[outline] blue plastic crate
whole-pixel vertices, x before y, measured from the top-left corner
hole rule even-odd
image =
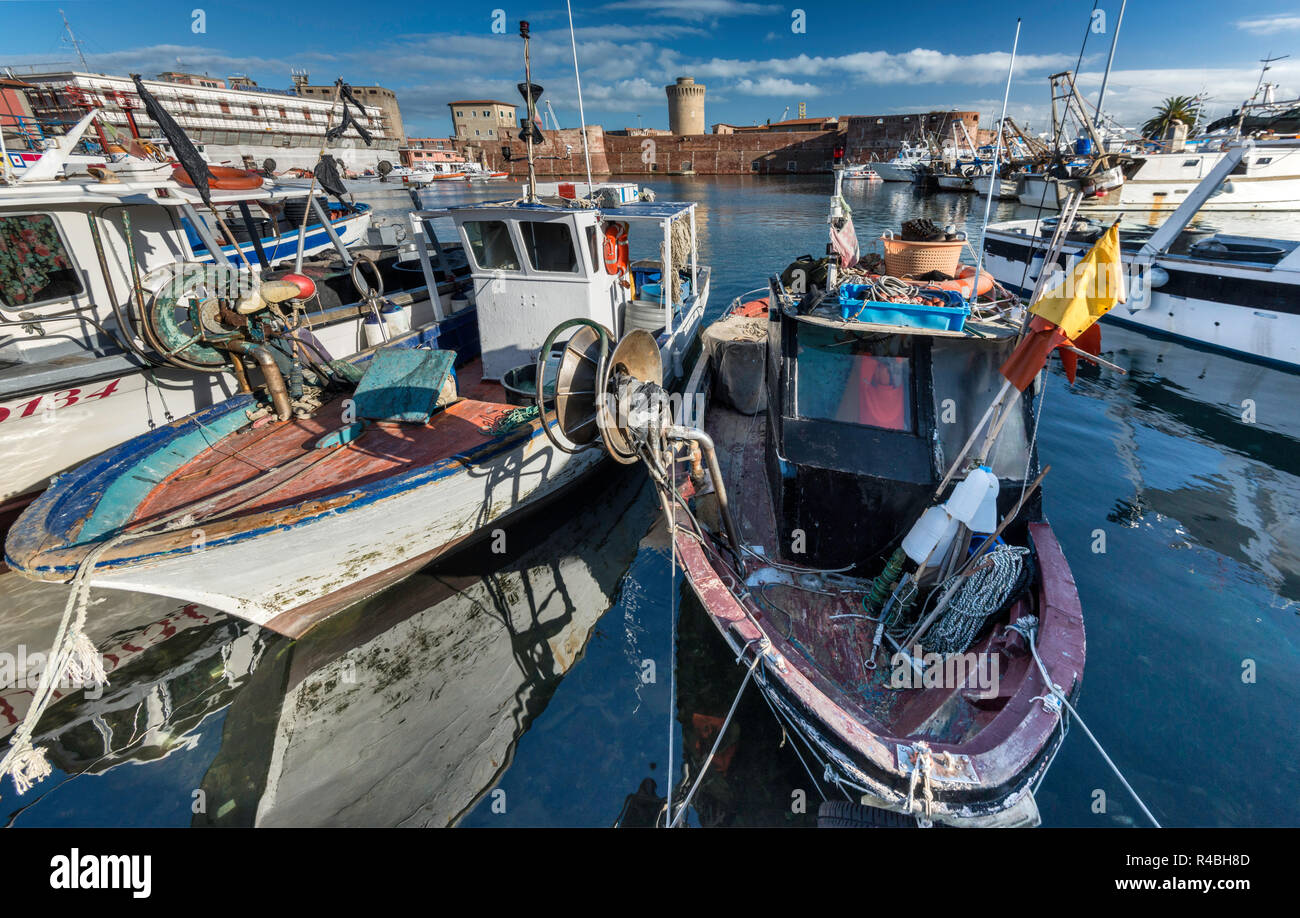
[[[860,322],[935,330],[962,331],[971,311],[959,293],[931,288],[925,292],[943,296],[949,305],[941,306],[876,301],[866,298],[872,289],[865,285],[847,284],[840,287],[839,300],[843,320],[855,319]]]

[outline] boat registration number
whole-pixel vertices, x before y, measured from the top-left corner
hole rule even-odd
[[[118,378],[99,389],[91,391],[75,388],[40,395],[20,403],[8,405],[0,405],[0,423],[13,419],[27,418],[40,413],[44,414],[92,400],[106,398],[114,393],[123,379]]]

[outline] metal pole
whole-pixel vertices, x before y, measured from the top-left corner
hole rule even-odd
[[[1114,29],[1106,67],[1099,93],[1097,104],[1098,121],[1102,121],[1102,106],[1107,86],[1121,26],[1126,6],[1126,0],[1122,0],[1120,12]]]
[[[585,122],[585,116],[576,48],[576,39],[574,31],[571,4],[570,0],[566,0],[568,12],[572,51],[573,55],[582,133],[583,145],[588,184],[588,195],[594,195],[594,190],[588,141]],[[552,109],[551,113],[553,121],[555,116]],[[555,129],[559,129],[557,122]]]
[[[1018,17],[1015,32],[1003,102],[991,172],[989,176],[989,185],[981,234],[980,250],[972,286],[972,301],[977,296],[978,286],[982,267],[984,248],[984,235],[987,231],[995,189],[1000,180],[998,174],[998,167],[1002,146],[1008,102],[1021,25],[1021,21]]]
[[[528,203],[533,204],[537,203],[535,163],[534,165],[533,134],[536,117],[535,103],[531,78],[530,43],[528,22],[521,20],[520,31],[525,43],[525,83],[527,90],[526,108],[528,120],[528,126],[525,132],[528,166]]]
[[[306,207],[304,211],[303,219],[299,229],[299,237],[295,260],[294,273],[301,274],[304,255],[306,232],[308,216],[314,208]],[[328,142],[328,133],[332,128],[334,112],[341,94],[342,81],[341,77],[336,80],[335,92],[327,118],[326,128],[318,158],[318,163],[325,153]],[[317,179],[314,168],[312,178],[308,191],[308,201],[314,201]]]

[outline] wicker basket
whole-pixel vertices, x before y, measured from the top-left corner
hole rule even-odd
[[[955,277],[965,240],[946,242],[916,242],[890,238],[886,236],[881,239],[884,250],[885,269],[887,274],[897,277],[912,277],[936,270]]]

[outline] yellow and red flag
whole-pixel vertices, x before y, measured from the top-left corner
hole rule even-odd
[[[1060,284],[1042,296],[1029,309],[1033,315],[1027,332],[1015,350],[999,370],[1021,392],[1027,387],[1045,364],[1052,351],[1058,348],[1074,347],[1092,354],[1100,353],[1100,330],[1096,325],[1097,320],[1117,304],[1125,301],[1118,227],[1117,223],[1110,227]],[[1062,359],[1069,380],[1073,383],[1078,358],[1074,351],[1062,349]]]

